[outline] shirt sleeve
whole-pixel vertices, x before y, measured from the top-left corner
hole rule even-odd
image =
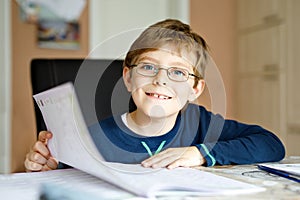
[[[234,120],[225,120],[222,116],[213,114],[207,111],[201,113],[200,124],[200,129],[205,136],[201,144],[196,145],[206,160],[207,166],[212,166],[216,164],[222,165],[235,164],[248,164],[264,162],[274,162],[283,159],[285,155],[285,149],[281,141],[276,135],[260,126],[241,123]]]

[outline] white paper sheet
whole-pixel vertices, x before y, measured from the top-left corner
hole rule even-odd
[[[18,173],[12,174],[0,175],[0,198],[10,200],[35,200],[39,199],[41,188],[44,184],[50,188],[54,187],[64,191],[66,199],[70,191],[70,193],[78,195],[85,195],[86,198],[82,198],[83,200],[88,199],[129,199],[134,197],[133,195],[102,180],[96,177],[90,175],[79,170],[73,169],[66,169],[62,170],[56,170],[44,172],[24,173]],[[70,199],[76,199],[74,198],[67,198]]]
[[[134,165],[105,162],[93,143],[80,111],[79,105],[72,84],[68,83],[63,85],[34,96],[34,97],[40,108],[48,128],[53,134],[53,138],[49,142],[49,147],[52,155],[60,161],[105,180],[140,196],[152,197],[157,195],[166,194],[178,195],[179,191],[183,194],[212,195],[235,194],[239,194],[263,191],[263,188],[215,175],[211,173],[189,168],[178,168],[173,170],[161,169],[157,170],[145,168],[138,164]]]
[[[292,174],[299,177],[300,179],[300,163],[287,164],[277,163],[267,163],[265,164],[260,164],[261,166],[265,166],[270,168],[273,169],[278,170],[289,173],[290,174]]]

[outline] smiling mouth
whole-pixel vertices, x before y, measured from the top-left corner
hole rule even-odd
[[[154,93],[147,93],[146,91],[146,95],[152,97],[163,100],[167,100],[173,98],[171,97],[160,94]]]

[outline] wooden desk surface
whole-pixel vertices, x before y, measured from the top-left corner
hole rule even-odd
[[[226,166],[206,168],[198,168],[205,171],[211,172],[215,174],[238,180],[259,186],[266,188],[266,191],[258,193],[249,194],[245,195],[231,196],[204,197],[199,197],[199,199],[214,199],[222,200],[243,199],[289,199],[300,199],[300,184],[294,181],[274,175],[264,171],[260,170],[254,165],[238,165],[234,166]],[[300,163],[300,156],[291,156],[278,163]],[[191,199],[198,199],[197,197]]]

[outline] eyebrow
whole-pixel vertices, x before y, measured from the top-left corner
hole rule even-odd
[[[159,64],[159,60],[152,57],[146,56],[142,57],[138,60],[141,62],[145,60],[148,61],[153,62],[157,64]],[[181,67],[179,66],[184,67],[188,67],[188,66],[181,62],[174,62],[170,63],[170,66],[176,66]]]

